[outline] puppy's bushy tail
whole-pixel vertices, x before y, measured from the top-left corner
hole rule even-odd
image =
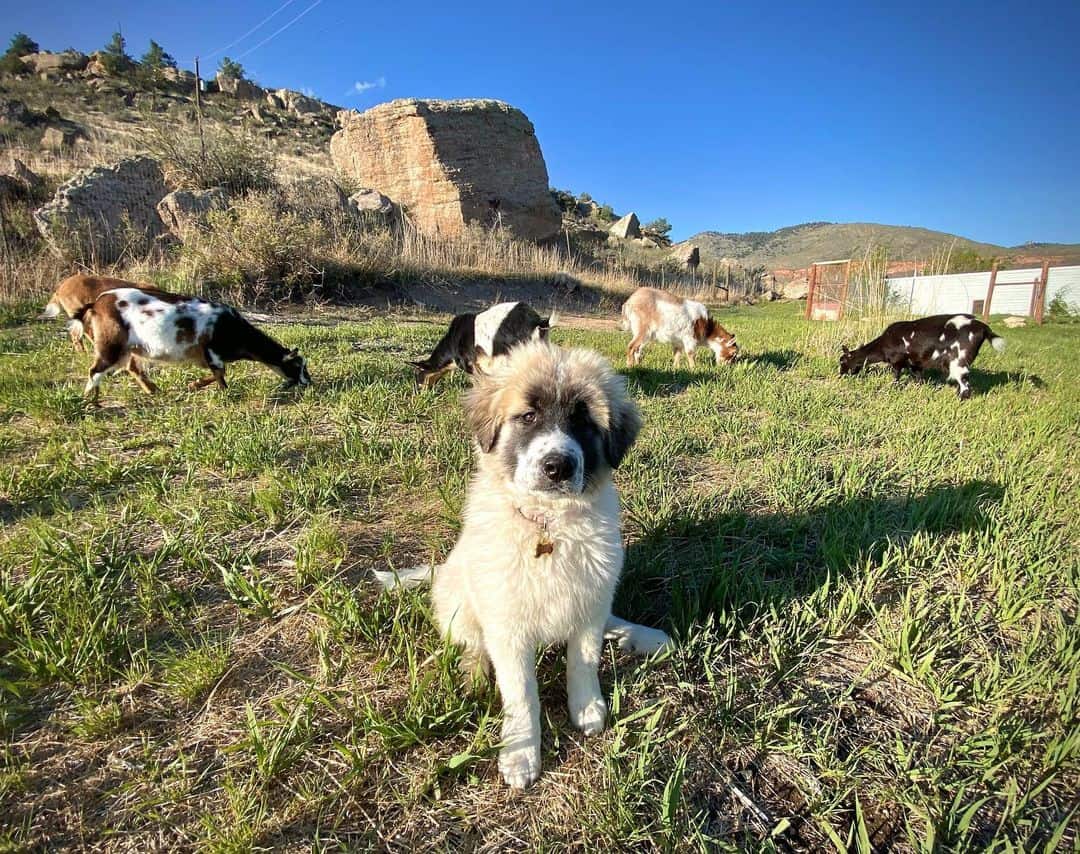
[[[627,309],[627,303],[624,303],[621,309],[621,318],[619,324],[619,329],[624,332],[630,331],[629,313]]]
[[[38,319],[42,320],[51,319],[58,317],[61,311],[61,306],[57,302],[50,300],[44,308],[41,314],[39,314]]]
[[[423,564],[400,570],[372,570],[373,574],[382,586],[386,590],[402,588],[410,589],[426,585],[431,582],[434,566],[430,564]]]

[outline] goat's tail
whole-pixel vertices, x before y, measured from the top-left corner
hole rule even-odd
[[[1006,348],[1006,339],[996,334],[987,325],[986,330],[990,343],[995,350],[999,352],[1004,352]]]
[[[37,318],[43,320],[50,319],[55,319],[61,312],[61,305],[53,298],[47,303],[42,312]]]
[[[75,332],[80,339],[85,333],[85,325],[89,320],[89,316],[92,314],[93,304],[88,304],[80,307],[66,325],[74,340],[76,337]]]
[[[384,589],[416,588],[430,583],[434,569],[433,564],[423,564],[401,570],[371,570]]]

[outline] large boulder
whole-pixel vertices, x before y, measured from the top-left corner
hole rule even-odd
[[[671,253],[670,257],[678,266],[693,270],[697,268],[700,264],[700,251],[698,246],[691,244],[679,244]]]
[[[361,188],[348,197],[348,203],[360,217],[368,219],[380,219],[390,222],[395,216],[397,212],[397,205],[390,199],[376,190],[365,188]]]
[[[27,68],[35,73],[71,73],[83,71],[87,66],[90,60],[88,56],[76,51],[67,51],[59,53],[42,52],[25,55],[19,58]]]
[[[405,99],[382,104],[364,112],[345,111],[337,115],[341,128],[331,139],[331,154],[336,167],[359,183],[382,192],[407,209],[413,222],[424,231],[449,236],[462,234],[470,223],[501,224],[523,239],[548,240],[560,232],[561,214],[549,191],[548,174],[533,125],[520,110],[495,100],[462,100],[452,101]]]
[[[204,226],[210,211],[224,209],[228,204],[228,195],[222,187],[216,187],[208,190],[179,190],[166,194],[156,206],[157,212],[166,229],[181,240],[187,230]]]
[[[83,171],[57,189],[54,199],[33,213],[35,223],[45,239],[57,254],[103,263],[113,263],[128,248],[138,251],[147,247],[163,232],[163,224],[157,212],[157,204],[166,194],[167,190],[160,164],[152,158],[139,156]]]
[[[14,158],[11,170],[0,174],[0,199],[10,199],[29,200],[41,197],[45,189],[45,183],[43,179],[31,170],[20,160]]]
[[[187,92],[191,92],[194,90],[196,79],[193,72],[182,69],[167,66],[161,69],[162,78],[175,86],[182,91]]]
[[[265,90],[253,83],[245,79],[225,76],[218,74],[216,80],[219,91],[241,100],[262,100],[265,96]]]
[[[633,211],[627,214],[614,223],[609,229],[609,233],[615,237],[626,239],[635,239],[641,236],[639,219]]]
[[[316,99],[297,91],[286,89],[280,89],[267,94],[267,99],[271,104],[287,111],[297,117],[305,117],[305,116],[330,118],[331,111],[328,105]]]
[[[45,116],[29,108],[23,101],[15,99],[0,100],[0,125],[7,125],[15,127],[32,127],[45,121]]]
[[[783,298],[793,300],[807,300],[809,287],[807,278],[804,276],[794,278],[782,285],[778,285],[778,291]]]
[[[88,139],[86,132],[79,126],[71,122],[63,121],[48,127],[44,132],[41,139],[41,148],[52,151],[70,150],[79,141]]]

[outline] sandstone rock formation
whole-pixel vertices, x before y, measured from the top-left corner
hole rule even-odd
[[[15,157],[11,170],[0,174],[0,199],[34,199],[43,194],[45,183],[43,179],[31,170],[20,160]]]
[[[266,100],[272,106],[286,111],[299,118],[306,117],[330,117],[330,107],[323,102],[299,92],[283,88],[266,93]]]
[[[549,191],[547,170],[531,121],[519,110],[494,99],[449,101],[406,99],[380,105],[362,113],[347,111],[337,115],[341,128],[331,139],[331,155],[336,166],[363,185],[382,192],[407,209],[413,222],[424,231],[450,236],[462,233],[469,223],[499,224],[524,239],[547,240],[558,234],[562,217]]]
[[[670,258],[680,266],[692,270],[697,268],[700,264],[700,251],[698,246],[690,244],[683,244],[676,247],[671,254]]]
[[[64,123],[63,125],[48,127],[43,134],[41,141],[42,148],[54,151],[72,148],[78,141],[87,139],[86,132],[71,123]]]
[[[37,228],[56,253],[109,264],[118,259],[125,249],[143,250],[163,232],[163,225],[155,207],[167,192],[160,164],[152,158],[139,156],[83,171],[57,189],[54,199],[33,213]]]
[[[620,238],[630,238],[635,239],[641,237],[640,224],[635,212],[631,212],[622,217],[609,228],[609,233],[614,236]]]
[[[61,53],[43,52],[30,54],[20,57],[21,61],[34,73],[54,73],[77,72],[84,70],[91,59],[86,55],[76,51],[66,51]]]
[[[203,226],[206,222],[208,214],[214,210],[224,209],[228,204],[227,192],[219,186],[211,189],[194,191],[180,190],[169,193],[157,204],[156,209],[159,216],[166,229],[175,236],[182,239],[185,231],[190,228]]]
[[[804,276],[794,278],[788,282],[779,287],[779,292],[784,299],[801,300],[807,299],[808,295],[808,279]]]
[[[216,80],[218,87],[221,92],[243,100],[261,100],[265,95],[265,90],[253,83],[244,79],[225,76],[218,74]]]

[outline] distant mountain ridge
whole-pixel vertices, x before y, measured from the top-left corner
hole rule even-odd
[[[891,263],[921,263],[927,261],[933,253],[952,245],[958,250],[968,250],[981,256],[1014,259],[1048,258],[1053,263],[1080,263],[1080,244],[1029,243],[1013,247],[984,243],[947,233],[918,227],[865,223],[810,222],[785,227],[769,232],[724,233],[712,231],[699,232],[684,242],[698,245],[705,259],[733,258],[748,266],[762,265],[772,270],[801,270],[815,262],[861,256],[870,244],[888,247]]]

